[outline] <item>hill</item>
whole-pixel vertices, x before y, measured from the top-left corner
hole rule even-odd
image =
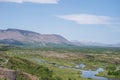
[[[9,29],[5,30],[0,30],[0,43],[4,44],[15,45],[30,45],[30,44],[34,45],[32,44],[42,46],[46,46],[50,44],[70,44],[70,42],[68,40],[61,36],[56,34],[42,34],[30,31],[17,29]]]

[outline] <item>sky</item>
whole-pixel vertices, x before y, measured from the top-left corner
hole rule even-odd
[[[58,34],[62,36],[71,41],[71,40],[75,40],[83,42],[94,42],[110,44],[120,43],[120,0],[0,0],[0,29],[5,29],[12,28],[26,30],[34,31],[43,34]]]

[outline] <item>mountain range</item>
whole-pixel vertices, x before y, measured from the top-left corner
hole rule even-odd
[[[59,35],[53,34],[42,34],[30,31],[17,29],[8,29],[4,30],[0,30],[0,43],[4,44],[15,45],[20,45],[31,44],[35,44],[41,46],[45,46],[49,44],[70,44],[70,41],[69,41],[63,37]]]
[[[92,46],[105,47],[120,47],[120,43],[112,44],[108,44],[96,42],[87,41],[89,42],[84,41],[86,42],[80,41],[78,41],[74,40],[70,42],[73,44],[79,46]]]
[[[64,46],[68,45],[66,46],[95,46],[110,47],[120,47],[120,43],[116,44],[105,44],[93,42],[86,42],[74,41],[70,41],[63,37],[59,35],[55,34],[42,34],[35,32],[25,30],[15,29],[8,29],[4,30],[0,30],[0,43],[3,44],[11,45],[24,46],[39,46],[37,47],[42,46],[62,46],[60,45]]]

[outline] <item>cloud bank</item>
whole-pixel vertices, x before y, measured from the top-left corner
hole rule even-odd
[[[60,1],[58,0],[0,0],[0,2],[12,2],[19,3],[28,2],[35,3],[48,4],[56,4]]]
[[[111,18],[113,17],[105,16],[92,15],[88,14],[74,14],[70,15],[61,15],[56,17],[67,20],[73,21],[79,24],[119,24],[118,23],[119,22],[115,19]],[[117,21],[117,23],[116,22]]]

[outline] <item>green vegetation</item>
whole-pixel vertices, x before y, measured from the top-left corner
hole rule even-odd
[[[115,77],[120,76],[120,69],[115,66],[111,66],[107,67],[108,71],[108,75],[114,75],[117,76]]]
[[[43,80],[52,80],[52,70],[51,72],[48,68],[38,65],[27,60],[19,57],[12,57],[11,59],[10,57],[8,64],[7,62],[7,67],[11,69],[18,70],[22,70],[24,72],[31,73],[29,74],[35,75],[39,77]]]
[[[99,75],[102,76],[108,77],[111,78],[109,77],[116,78],[120,78],[120,65],[118,66],[114,65],[110,65],[106,67],[106,71],[100,73]]]
[[[90,70],[88,69],[96,70],[96,69],[101,67],[105,69],[105,71],[98,74],[100,76],[109,77],[120,78],[120,48],[104,47],[77,47],[73,46],[67,47],[49,47],[31,48],[19,47],[5,46],[1,46],[0,49],[0,63],[5,65],[4,66],[4,67],[22,72],[25,72],[38,77],[41,80],[94,80],[90,78],[84,78],[80,76],[81,73],[79,69],[72,69],[70,68],[75,68],[76,65],[80,64],[84,64],[87,66],[83,69]],[[25,80],[20,78],[25,78],[20,76],[19,77],[20,80]],[[68,68],[60,68],[60,66],[63,66]]]

